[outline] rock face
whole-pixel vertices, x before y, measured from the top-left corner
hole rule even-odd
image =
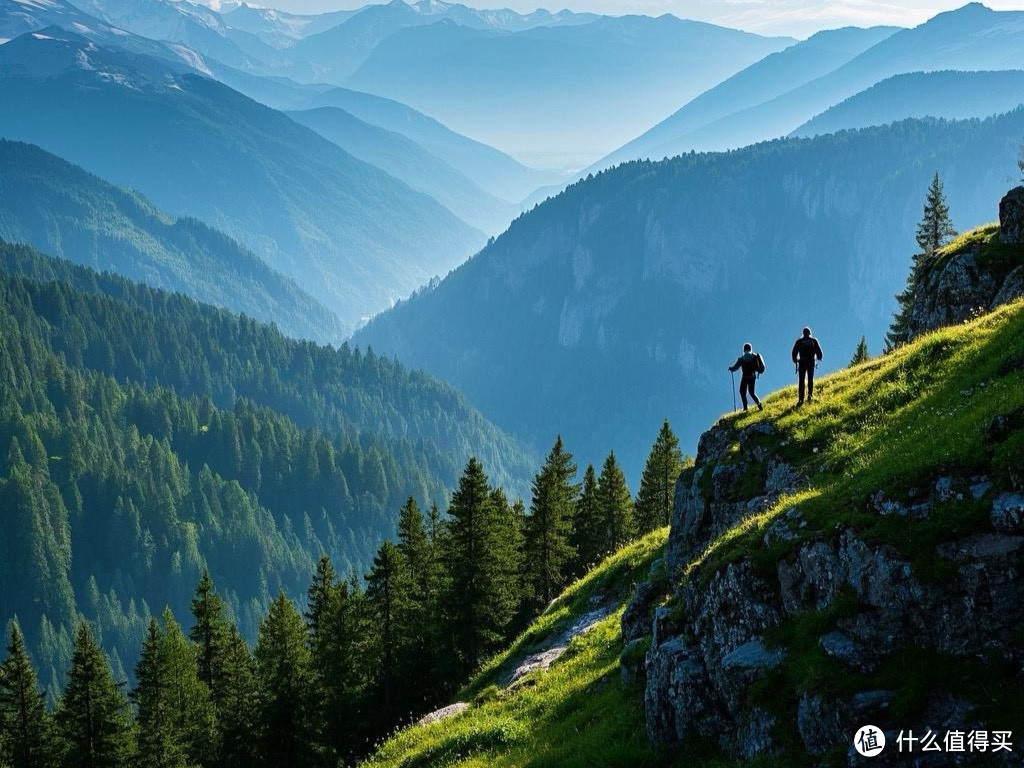
[[[1000,218],[1000,240],[1005,244],[1024,245],[1024,185],[1014,189],[1007,193],[1000,202],[999,212]]]
[[[984,246],[971,246],[953,255],[925,275],[915,290],[909,321],[910,338],[943,326],[962,322],[978,312],[990,310],[1024,296],[1024,259],[1018,257],[1016,266],[1003,260],[981,259]],[[1024,249],[1024,186],[1012,190],[1004,196],[999,206],[1000,222],[999,232],[995,239],[1007,250]]]
[[[878,679],[909,653],[970,662],[982,656],[1002,659],[1013,672],[1006,685],[1024,685],[1024,652],[1018,639],[1024,606],[1024,499],[1015,494],[993,494],[987,477],[940,476],[909,505],[892,500],[880,491],[868,503],[873,514],[924,521],[944,505],[974,501],[991,506],[991,529],[936,546],[932,555],[939,577],[920,576],[911,562],[891,547],[867,540],[850,528],[837,529],[831,536],[800,537],[806,524],[797,507],[781,514],[765,529],[764,546],[785,542],[790,550],[769,569],[742,556],[709,573],[702,567],[685,579],[682,571],[722,532],[806,482],[778,457],[787,444],[766,424],[738,432],[723,421],[703,436],[694,468],[679,479],[667,557],[674,598],[654,611],[647,640],[638,639],[640,618],[648,615],[649,590],[642,588],[623,619],[631,644],[649,643],[643,670],[646,723],[650,739],[670,746],[694,739],[716,742],[730,759],[743,760],[780,751],[779,733],[795,733],[808,755],[841,754],[858,765],[851,737],[863,723],[876,724],[894,741],[900,729],[944,731],[973,727],[971,712],[979,703],[928,688],[913,721],[889,713],[897,693],[877,686]],[[781,672],[790,661],[800,671],[808,659],[831,670],[836,679],[863,681],[862,690],[805,689]],[[1011,765],[1019,754],[992,756],[991,765]],[[872,764],[912,765],[891,753]],[[795,623],[808,616],[819,617],[806,625]],[[786,630],[798,633],[780,641]]]

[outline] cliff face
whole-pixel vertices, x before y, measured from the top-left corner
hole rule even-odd
[[[930,330],[963,321],[981,312],[991,310],[1024,295],[1024,185],[1010,191],[1001,201],[999,209],[999,227],[991,225],[971,231],[942,251],[915,289],[909,324],[911,338]]]
[[[852,735],[865,723],[883,728],[891,743],[872,765],[911,765],[922,753],[896,752],[897,733],[912,729],[918,738],[931,729],[941,741],[947,730],[1020,730],[1024,715],[1018,690],[1024,682],[1024,497],[1024,403],[1019,382],[1024,365],[1024,304],[1018,303],[986,318],[921,340],[900,351],[822,381],[819,402],[807,409],[786,409],[792,389],[771,399],[765,415],[726,417],[702,437],[694,467],[679,479],[666,561],[670,584],[667,602],[655,605],[664,592],[643,584],[623,618],[624,676],[643,679],[647,730],[651,740],[683,749],[710,744],[735,761],[773,754],[792,764],[858,765]],[[1019,752],[982,755],[985,765],[1019,765]],[[642,644],[648,648],[644,662],[629,664]],[[952,764],[933,754],[928,764]]]

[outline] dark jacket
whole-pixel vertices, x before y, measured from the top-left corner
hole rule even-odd
[[[813,366],[814,362],[823,358],[823,353],[821,348],[817,339],[812,336],[808,337],[801,336],[796,341],[793,347],[792,354],[792,359],[794,363],[798,362],[802,365],[806,365]]]
[[[754,378],[757,372],[757,354],[752,352],[742,354],[737,360],[735,364],[730,367],[730,371],[735,371],[742,368],[742,376],[745,378]]]

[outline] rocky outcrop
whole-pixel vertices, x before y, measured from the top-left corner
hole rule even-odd
[[[751,514],[773,505],[782,493],[800,488],[806,481],[778,456],[786,454],[786,442],[768,423],[738,431],[723,421],[702,437],[695,466],[679,479],[667,557],[673,588],[670,603],[649,611],[650,589],[642,588],[622,619],[632,647],[647,644],[643,670],[629,672],[644,679],[644,704],[649,737],[667,746],[695,740],[716,742],[730,759],[743,760],[781,751],[780,734],[795,734],[808,755],[842,754],[851,765],[860,764],[851,739],[858,727],[871,722],[894,740],[901,729],[944,731],[973,727],[975,710],[984,703],[938,685],[925,688],[912,716],[891,712],[898,693],[884,684],[898,682],[903,658],[912,664],[925,657],[966,670],[980,659],[997,660],[1009,673],[1005,685],[1024,685],[1024,650],[1020,642],[1020,618],[1024,613],[1024,498],[1015,493],[995,493],[987,476],[940,476],[908,502],[893,500],[881,491],[868,500],[868,511],[880,517],[925,522],[950,504],[979,503],[991,508],[989,527],[934,547],[928,558],[934,566],[922,575],[911,561],[892,547],[866,538],[848,526],[810,537],[799,507],[783,511],[763,532],[764,548],[783,543],[785,552],[770,569],[747,554],[712,569],[701,565],[684,576],[684,566],[700,557],[715,538]],[[834,682],[802,684],[807,666],[829,670]],[[912,757],[888,751],[872,765],[913,765]],[[988,765],[1012,765],[1018,754],[989,755]],[[638,626],[643,616],[651,616],[647,638],[639,638]]]
[[[999,206],[1000,224],[997,232],[992,232],[989,238],[979,238],[951,255],[937,259],[934,267],[924,273],[915,287],[908,322],[909,338],[940,327],[965,321],[980,312],[992,310],[1024,295],[1024,187],[1018,187],[1005,195]]]

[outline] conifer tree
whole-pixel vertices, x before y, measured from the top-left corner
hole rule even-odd
[[[867,361],[870,359],[870,355],[865,337],[863,334],[850,361],[851,366],[857,365]]]
[[[370,613],[371,643],[374,650],[375,687],[377,696],[379,715],[385,726],[392,723],[397,712],[396,705],[397,687],[402,678],[403,653],[407,646],[406,623],[409,611],[409,582],[405,559],[399,549],[391,541],[384,541],[379,549],[370,572],[366,577],[366,596]]]
[[[905,289],[896,297],[898,306],[893,321],[887,334],[887,351],[909,341],[909,323],[916,289],[937,251],[957,234],[951,223],[949,208],[946,202],[942,183],[936,171],[927,193],[922,218],[917,227],[916,240],[920,251],[913,257]]]
[[[36,673],[32,665],[18,623],[11,621],[6,660],[0,665],[0,764],[10,765],[14,768],[46,768],[54,764],[54,748],[51,718],[45,707],[45,695],[39,690]]]
[[[665,419],[647,460],[643,473],[635,505],[635,527],[638,534],[642,535],[670,523],[674,502],[676,482],[683,467],[683,457],[679,447],[679,442]]]
[[[64,768],[127,768],[135,763],[133,725],[129,705],[119,686],[112,678],[108,662],[96,641],[89,624],[83,621],[77,629],[71,667],[56,715],[57,732],[61,741]]]
[[[612,450],[605,461],[598,482],[598,496],[605,538],[604,549],[610,553],[622,547],[634,537],[633,508],[633,501],[623,473]]]
[[[606,537],[604,533],[604,520],[598,493],[598,481],[593,465],[588,465],[584,474],[581,493],[576,504],[571,541],[576,553],[575,574],[580,575],[597,562],[606,554]]]
[[[161,652],[167,671],[169,683],[167,688],[173,714],[172,721],[177,737],[183,748],[189,765],[214,765],[215,731],[215,718],[210,689],[200,680],[197,659],[197,649],[188,641],[169,608],[165,608],[162,618]]]
[[[260,702],[255,674],[255,663],[245,640],[235,626],[231,624],[223,664],[224,683],[217,709],[218,743],[218,766],[225,768],[251,768],[257,761],[257,741],[256,720]]]
[[[444,600],[444,613],[451,631],[452,652],[456,661],[456,676],[463,677],[476,669],[486,656],[495,651],[504,638],[515,611],[516,584],[509,581],[506,553],[509,547],[509,529],[501,524],[501,510],[496,510],[486,474],[480,462],[471,457],[466,466],[451,500],[445,545],[445,559],[450,579]]]
[[[204,568],[191,605],[194,624],[189,635],[198,652],[198,677],[209,689],[215,703],[219,702],[224,682],[224,659],[228,647],[230,627],[223,600],[217,593],[208,571]]]
[[[313,698],[316,694],[315,677],[303,619],[293,603],[281,592],[271,604],[268,614],[261,624],[255,653],[259,694],[258,730],[260,735],[260,763],[267,768],[289,765],[298,768],[307,768],[318,764],[315,718],[316,710]]]
[[[138,764],[144,768],[185,768],[187,761],[183,740],[174,723],[173,703],[170,688],[172,684],[170,669],[163,646],[163,638],[157,620],[150,618],[140,658],[135,670],[138,685],[131,695],[137,710]]]
[[[527,584],[533,603],[538,607],[546,605],[557,596],[565,585],[574,555],[570,542],[574,509],[579,488],[574,482],[577,469],[571,454],[564,449],[562,438],[558,436],[542,468],[533,481],[530,513],[526,518],[524,535],[526,552]]]
[[[437,625],[439,592],[441,579],[440,564],[437,549],[428,530],[421,512],[414,498],[410,497],[400,512],[398,528],[398,548],[404,558],[408,570],[409,590],[409,611],[407,626],[409,650],[415,660],[406,670],[409,690],[420,695],[415,696],[414,706],[433,703],[438,682],[435,678],[439,629]]]

